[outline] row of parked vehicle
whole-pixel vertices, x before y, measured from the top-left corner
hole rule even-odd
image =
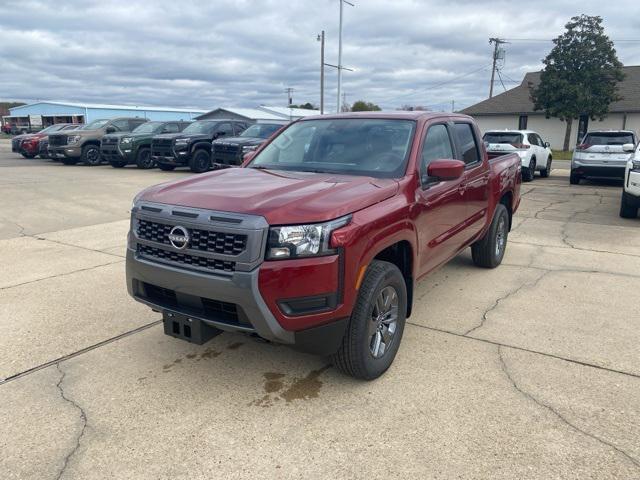
[[[177,121],[150,121],[140,118],[116,118],[96,120],[83,126],[70,124],[55,124],[37,133],[17,136],[12,141],[12,150],[21,154],[26,158],[42,157],[58,160],[67,165],[83,164],[93,166],[106,162],[115,168],[121,168],[132,163],[145,170],[157,166],[163,170],[171,170],[181,166],[189,167],[194,173],[201,173],[210,169],[240,165],[245,154],[254,150],[263,143],[283,125],[262,123],[251,125],[241,121],[227,119],[203,120],[193,122]]]

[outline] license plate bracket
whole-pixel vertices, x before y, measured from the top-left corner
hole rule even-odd
[[[206,323],[199,319],[176,312],[164,310],[163,315],[164,334],[195,344],[202,345],[221,333],[221,330]]]

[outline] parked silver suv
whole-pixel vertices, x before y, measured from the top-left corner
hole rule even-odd
[[[603,177],[624,178],[625,168],[630,154],[624,151],[623,146],[637,143],[635,132],[628,130],[609,130],[605,131],[589,131],[574,151],[571,164],[570,184],[577,185],[584,177]]]

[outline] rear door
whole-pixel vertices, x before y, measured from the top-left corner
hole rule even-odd
[[[459,241],[456,236],[459,226],[465,219],[466,211],[461,190],[463,178],[450,181],[437,182],[427,176],[427,167],[432,161],[440,159],[454,159],[456,155],[453,145],[451,127],[445,123],[437,123],[429,126],[423,139],[419,161],[419,169],[420,183],[416,192],[416,222],[419,244],[419,269],[421,276],[451,258],[458,250]]]
[[[466,166],[465,173],[463,177],[462,193],[465,206],[465,219],[460,231],[461,245],[466,244],[482,230],[487,212],[488,198],[489,168],[483,161],[483,154],[474,124],[466,122],[455,122],[454,127],[458,153],[458,159],[462,160]]]

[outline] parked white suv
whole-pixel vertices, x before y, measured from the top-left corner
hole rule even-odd
[[[633,152],[626,164],[623,189],[621,201],[620,216],[624,218],[636,218],[638,214],[638,210],[640,206],[640,145],[636,146],[632,144],[625,144],[622,149],[626,152]]]
[[[574,149],[571,165],[570,182],[573,186],[579,184],[581,179],[589,176],[598,177],[604,177],[623,178],[627,162],[630,154],[622,149],[624,145],[637,144],[635,132],[627,130],[607,130],[605,131],[592,131],[587,133],[580,144]]]
[[[540,177],[547,177],[550,175],[552,162],[552,153],[548,142],[544,142],[538,133],[528,130],[492,130],[485,133],[483,138],[489,158],[493,158],[510,153],[516,153],[520,156],[522,163],[522,175],[524,181],[532,181],[536,170],[540,172]]]

